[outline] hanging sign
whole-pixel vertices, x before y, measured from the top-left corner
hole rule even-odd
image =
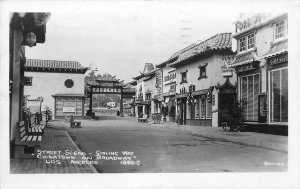
[[[159,87],[162,83],[162,74],[161,70],[157,70],[159,71],[156,71],[155,75],[156,79],[156,87]]]
[[[240,32],[252,26],[262,22],[264,20],[265,20],[271,16],[271,14],[269,13],[260,13],[256,14],[243,14],[240,19],[239,21],[235,22],[235,33]]]
[[[239,73],[249,71],[257,69],[255,68],[257,67],[253,65],[255,64],[249,64],[242,66],[238,67],[235,69],[236,73]]]
[[[233,75],[234,69],[232,68],[228,68],[226,69],[222,69],[222,73],[223,77],[232,77]]]
[[[63,112],[75,112],[75,107],[63,107]]]
[[[268,108],[267,103],[267,95],[266,93],[262,93],[258,95],[258,122],[261,123],[266,123],[267,121]]]
[[[270,57],[269,63],[270,61],[270,65],[275,65],[276,64],[288,62],[288,54],[284,54],[286,55],[279,56],[271,58]]]

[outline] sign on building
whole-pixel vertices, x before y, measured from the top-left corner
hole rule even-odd
[[[63,112],[66,113],[70,113],[75,112],[75,107],[63,107]]]

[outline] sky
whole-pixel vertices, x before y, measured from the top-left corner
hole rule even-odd
[[[189,3],[171,2],[146,2],[140,3],[123,3],[119,2],[93,3],[87,3],[82,7],[74,7],[63,9],[52,9],[51,16],[47,24],[46,41],[44,44],[38,44],[34,48],[26,47],[26,58],[33,59],[41,59],[71,61],[78,61],[84,66],[91,66],[98,69],[98,74],[109,73],[126,82],[132,80],[132,77],[137,76],[143,69],[145,63],[159,64],[166,60],[174,53],[193,43],[202,41],[218,33],[229,32],[233,31],[234,26],[233,23],[238,17],[239,12],[231,13],[223,13],[221,17],[216,11],[207,11],[200,2]]]

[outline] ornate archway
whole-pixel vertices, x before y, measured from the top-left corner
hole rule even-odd
[[[124,116],[123,111],[123,99],[126,98],[134,98],[135,93],[135,89],[134,88],[126,87],[126,86],[123,82],[118,79],[114,77],[99,77],[94,81],[86,81],[85,95],[86,94],[87,94],[89,98],[89,109],[87,112],[87,116],[92,116],[92,95],[95,94],[117,94],[121,96],[120,101],[120,116],[122,117]]]

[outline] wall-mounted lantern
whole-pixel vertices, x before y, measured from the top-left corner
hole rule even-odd
[[[25,45],[28,45],[30,47],[35,46],[36,42],[36,35],[32,32],[30,32],[26,34],[25,39]]]

